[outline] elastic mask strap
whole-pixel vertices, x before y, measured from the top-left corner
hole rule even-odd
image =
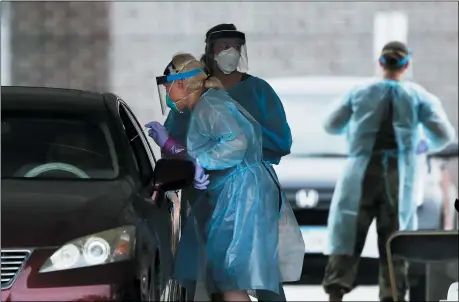
[[[173,102],[175,106],[183,100],[194,94],[198,92],[200,90],[195,90],[197,91],[192,92],[188,95],[176,101],[173,101]],[[184,113],[183,112],[179,110],[180,113]],[[175,83],[172,83],[171,86],[172,89],[172,85]],[[168,94],[170,93],[168,92],[167,92]]]
[[[412,57],[412,53],[410,49],[408,52],[408,55],[400,60],[397,65],[397,67],[401,67],[407,64]],[[381,64],[386,65],[386,60],[384,56],[383,55],[380,59]]]
[[[187,98],[192,95],[198,92],[200,90],[195,90],[197,91],[192,92],[188,95],[185,97],[184,97],[176,102],[174,103],[176,104]]]
[[[400,67],[406,65],[412,57],[411,53],[410,52],[407,56],[400,60],[398,64],[396,65]]]

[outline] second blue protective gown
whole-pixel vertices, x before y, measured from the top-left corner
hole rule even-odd
[[[355,246],[356,226],[362,191],[362,184],[366,169],[373,154],[373,148],[385,111],[390,101],[393,108],[393,117],[392,122],[397,144],[398,150],[387,152],[386,156],[396,156],[398,160],[399,182],[398,210],[399,222],[399,230],[417,230],[417,210],[415,185],[420,174],[417,148],[421,138],[420,126],[428,139],[430,150],[440,149],[444,147],[455,138],[455,130],[448,120],[439,100],[420,86],[410,82],[400,82],[388,80],[378,80],[373,83],[354,89],[336,102],[325,121],[325,130],[332,134],[345,134],[347,138],[349,158],[346,167],[337,184],[333,196],[328,219],[329,236],[327,254],[342,255],[353,255]]]

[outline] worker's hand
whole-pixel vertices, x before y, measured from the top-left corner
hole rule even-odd
[[[204,173],[206,172],[204,170],[199,164],[200,163],[195,162],[195,177],[194,182],[193,184],[196,189],[201,190],[205,190],[207,189],[207,185],[211,182],[208,180],[209,176],[209,175]]]
[[[417,147],[416,152],[417,155],[423,154],[428,152],[429,150],[428,146],[427,141],[423,139],[423,140],[420,141]]]
[[[149,128],[148,134],[156,143],[160,148],[163,148],[165,144],[169,137],[169,135],[165,127],[158,122],[154,121],[151,122],[145,125],[145,127]]]

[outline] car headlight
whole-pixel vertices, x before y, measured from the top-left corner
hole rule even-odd
[[[111,263],[130,259],[134,253],[135,243],[135,226],[124,226],[80,238],[67,243],[60,248],[51,256],[46,261],[39,271],[40,273],[78,268],[96,265]]]

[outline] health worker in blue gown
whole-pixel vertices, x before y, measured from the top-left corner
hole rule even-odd
[[[221,24],[212,28],[206,33],[205,42],[205,52],[201,59],[207,73],[212,75],[219,79],[227,93],[245,109],[261,126],[263,157],[271,173],[277,180],[277,176],[272,166],[280,163],[282,157],[290,154],[292,139],[290,128],[287,122],[286,115],[281,101],[271,86],[265,81],[246,72],[248,68],[248,60],[245,34],[237,30],[233,24]],[[153,129],[155,133],[167,131],[171,139],[163,150],[164,156],[170,156],[171,146],[177,146],[177,144],[171,143],[172,139],[186,148],[186,138],[191,115],[191,111],[185,108],[179,112],[171,110],[168,115],[163,127],[156,122]],[[280,295],[274,295],[270,292],[260,291],[256,294],[260,301],[286,301],[283,288],[280,283],[279,288]],[[192,204],[204,194],[194,188],[188,188],[182,191],[182,199]],[[280,242],[287,245],[290,237],[282,235],[289,230],[280,225]],[[283,212],[293,220],[293,211],[288,203],[283,203]],[[299,255],[296,270],[301,274],[303,255]],[[280,188],[278,194],[285,200],[284,194]],[[183,153],[183,148],[176,149]],[[285,278],[286,282],[291,278]]]
[[[346,167],[337,183],[333,196],[328,219],[329,238],[327,254],[330,255],[324,278],[323,285],[330,297],[330,301],[339,301],[354,288],[360,255],[364,247],[367,233],[373,220],[376,219],[379,253],[379,281],[381,301],[393,301],[388,272],[386,249],[386,242],[395,231],[410,231],[417,230],[417,194],[416,189],[422,166],[418,159],[428,150],[433,151],[442,149],[455,139],[455,130],[449,121],[439,99],[418,84],[404,80],[403,76],[410,62],[411,52],[404,43],[393,41],[383,47],[379,61],[383,71],[383,77],[371,83],[354,88],[335,102],[325,120],[324,126],[327,133],[347,136],[349,158]],[[398,259],[393,262],[396,280],[397,301],[403,301],[408,288],[408,267],[405,261]]]
[[[277,296],[280,291],[279,284],[285,281],[295,281],[300,279],[302,262],[298,260],[304,256],[304,245],[300,231],[291,211],[286,213],[277,178],[272,174],[269,163],[263,160],[261,126],[249,113],[226,93],[218,79],[204,72],[204,66],[190,54],[179,54],[174,57],[162,76],[157,78],[161,102],[175,112],[190,111],[190,119],[186,136],[186,155],[181,150],[185,148],[155,122],[147,124],[151,135],[165,153],[178,154],[193,161],[196,167],[195,188],[206,192],[205,196],[194,203],[180,242],[174,269],[174,278],[185,287],[193,282],[203,282],[209,294],[221,294],[224,301],[251,301],[247,293],[267,292]],[[284,239],[288,244],[280,246],[279,234],[281,229],[289,230]]]

